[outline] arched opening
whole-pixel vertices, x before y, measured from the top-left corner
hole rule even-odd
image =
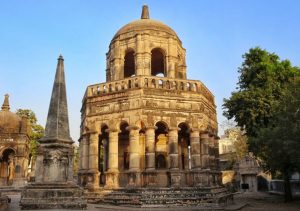
[[[167,167],[167,148],[168,150],[167,141],[167,126],[164,122],[160,121],[155,124],[156,128],[155,133],[155,168],[158,169],[166,169]]]
[[[122,122],[120,125],[120,129],[118,145],[119,153],[118,152],[119,159],[118,157],[119,163],[119,170],[121,171],[128,170],[129,168],[129,131],[125,129],[129,126],[127,122]]]
[[[132,50],[130,50],[126,52],[124,59],[124,78],[130,77],[135,75],[135,60],[134,51]]]
[[[161,49],[157,48],[156,48],[151,51],[151,75],[154,76],[164,77],[165,75],[165,57]]]
[[[15,170],[15,161],[14,156],[15,158],[15,152],[13,149],[9,148],[8,148],[3,151],[0,161],[0,180],[2,185],[12,185],[13,183],[14,176]]]
[[[190,139],[189,128],[187,124],[185,123],[180,123],[178,127],[180,128],[180,129],[178,133],[178,153],[180,158],[179,159],[179,165],[180,169],[185,170],[191,169],[191,158]]]
[[[107,125],[103,125],[101,128],[101,134],[99,135],[99,139],[98,158],[98,169],[100,173],[100,185],[106,184],[105,183],[105,174],[104,174],[108,169],[108,151],[109,143],[108,145],[109,139],[109,135],[106,130],[108,129],[108,127]]]

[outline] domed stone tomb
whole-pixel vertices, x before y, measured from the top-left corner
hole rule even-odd
[[[152,205],[165,204],[183,204],[197,205],[203,201],[214,203],[226,202],[229,196],[221,186],[220,173],[218,166],[218,146],[216,108],[213,95],[201,81],[187,79],[186,72],[185,50],[176,32],[163,23],[150,19],[148,7],[144,6],[142,12],[141,19],[131,22],[120,29],[113,37],[106,55],[106,82],[88,86],[82,101],[80,147],[79,151],[80,157],[78,179],[79,184],[88,190],[87,198],[91,201],[98,202],[108,202],[120,204]]]
[[[6,186],[19,187],[24,186],[27,182],[29,159],[30,155],[29,150],[29,125],[27,117],[20,117],[16,114],[10,111],[9,100],[9,96],[10,95],[6,94],[4,100],[0,113],[0,186]]]

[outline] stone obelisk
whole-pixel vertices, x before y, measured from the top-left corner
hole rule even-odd
[[[67,104],[66,88],[64,70],[64,59],[60,54],[58,61],[56,72],[48,114],[44,137],[39,140],[39,144],[36,161],[35,182],[28,184],[22,192],[20,204],[22,209],[50,209],[56,208],[79,209],[84,209],[87,205],[83,197],[83,190],[76,185],[73,179],[73,142],[70,136],[69,129],[68,111]]]

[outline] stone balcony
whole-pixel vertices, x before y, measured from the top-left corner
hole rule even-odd
[[[182,91],[186,91],[196,93],[203,95],[206,99],[214,104],[214,96],[203,83],[197,80],[189,80],[168,78],[164,77],[148,76],[134,76],[126,79],[107,82],[88,86],[84,96],[83,100],[90,97],[101,96],[108,94],[111,94],[132,89],[156,89],[167,90]]]

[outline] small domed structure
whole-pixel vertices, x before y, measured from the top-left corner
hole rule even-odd
[[[4,102],[2,106],[2,110],[0,112],[0,132],[13,133],[19,133],[21,128],[20,127],[22,123],[22,121],[20,117],[14,113],[10,111],[9,102],[9,96],[7,93],[5,96]]]
[[[29,155],[29,146],[28,125],[28,121],[26,117],[21,118],[16,114],[10,111],[9,100],[9,96],[10,95],[6,94],[0,113],[0,186],[13,186],[15,187],[24,186],[27,180],[27,176]]]

